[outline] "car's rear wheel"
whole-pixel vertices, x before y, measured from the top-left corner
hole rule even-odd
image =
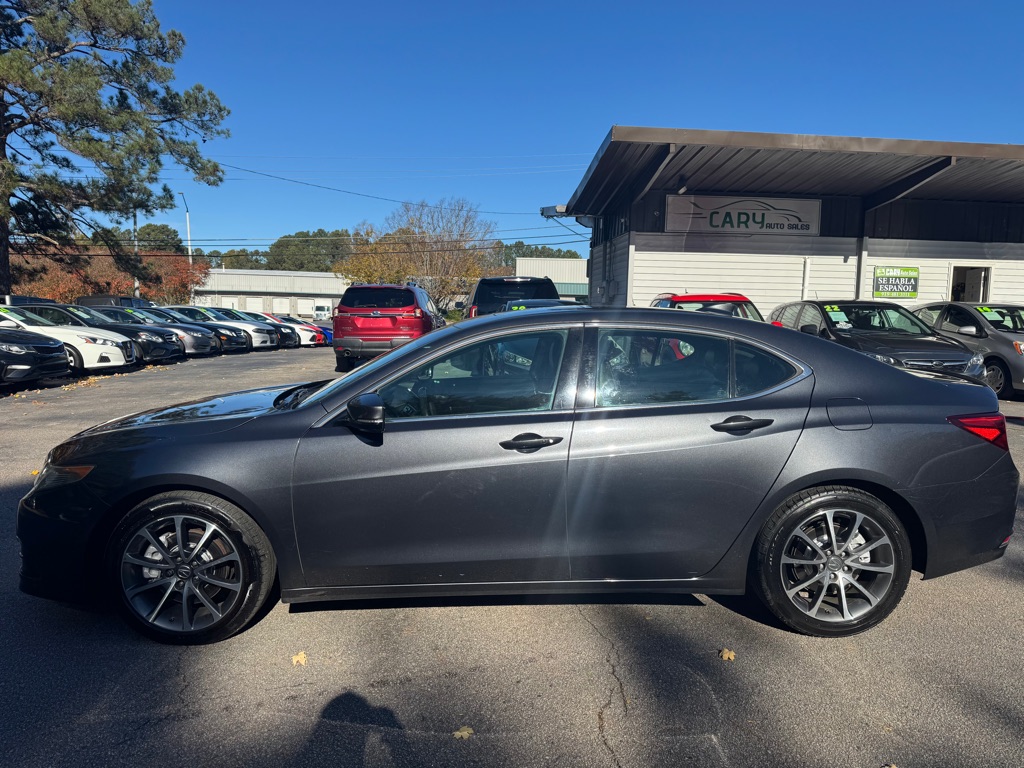
[[[336,359],[336,372],[350,372],[354,367],[354,359],[350,357],[337,356]]]
[[[193,491],[175,491],[156,495],[136,506],[115,529],[109,552],[109,571],[119,606],[129,624],[146,636],[162,642],[177,644],[200,644],[223,640],[244,629],[260,610],[270,593],[277,565],[270,543],[258,525],[238,507],[218,497]]]
[[[995,392],[1000,399],[1006,399],[1011,397],[1013,393],[1012,379],[1008,369],[1004,363],[997,359],[991,359],[986,361],[985,366],[985,375],[986,381]]]
[[[755,592],[775,616],[800,633],[824,637],[846,636],[862,632],[878,624],[896,608],[906,588],[911,570],[911,549],[905,528],[890,508],[879,499],[859,489],[841,486],[813,488],[795,495],[772,514],[759,535],[752,579]]]

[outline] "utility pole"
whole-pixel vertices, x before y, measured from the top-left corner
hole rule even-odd
[[[193,263],[193,254],[191,242],[190,225],[190,212],[183,192],[179,192],[183,200],[185,207],[187,235],[187,251],[190,267]]]
[[[138,268],[139,258],[139,250],[137,234],[137,210],[133,210],[133,233],[134,253],[136,268]],[[134,298],[140,298],[140,284],[137,276],[134,281]]]

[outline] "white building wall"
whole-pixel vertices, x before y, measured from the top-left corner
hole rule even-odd
[[[543,258],[516,258],[515,274],[520,276],[549,277],[554,283],[587,283],[587,261],[583,259]]]

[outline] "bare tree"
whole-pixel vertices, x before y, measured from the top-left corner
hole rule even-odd
[[[494,223],[480,218],[477,207],[462,198],[454,199],[443,199],[436,204],[421,203],[406,203],[389,215],[385,222],[385,228],[390,234],[383,238],[387,251],[410,255],[415,266],[415,278],[428,292],[443,312],[452,310],[456,298],[466,293],[483,273],[487,264],[492,263],[492,256],[497,244],[493,237],[495,229]]]

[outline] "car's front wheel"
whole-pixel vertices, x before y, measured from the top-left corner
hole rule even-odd
[[[813,488],[795,495],[776,510],[763,527],[758,540],[752,579],[755,591],[771,612],[786,624],[804,634],[825,637],[849,636],[877,625],[896,608],[906,588],[911,570],[911,549],[905,528],[891,509],[878,498],[858,489],[841,486]]]
[[[995,392],[1000,399],[1007,399],[1011,397],[1013,393],[1013,382],[1009,371],[1006,365],[1001,361],[997,359],[991,359],[985,362],[985,377],[986,381]]]
[[[277,565],[270,543],[258,525],[238,507],[213,495],[190,491],[177,491],[158,494],[136,506],[118,525],[112,537],[109,558],[111,581],[124,617],[138,631],[158,641],[177,644],[197,644],[221,641],[244,629],[257,614],[270,593]]]

